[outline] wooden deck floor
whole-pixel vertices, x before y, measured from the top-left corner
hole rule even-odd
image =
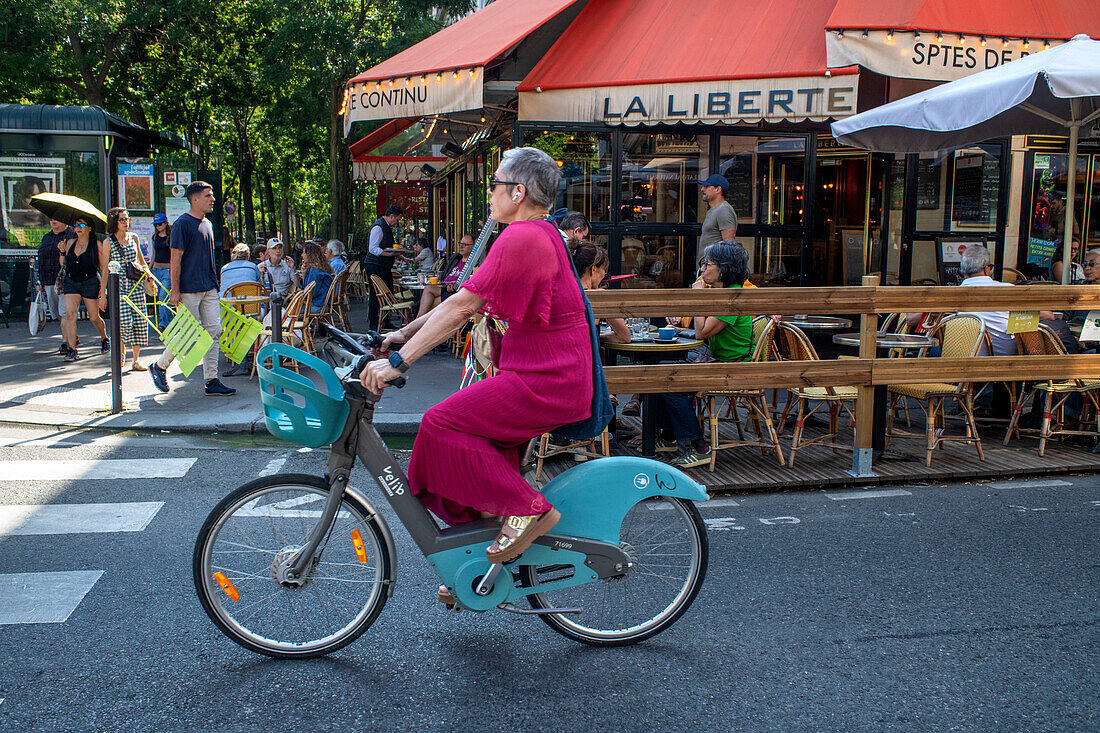
[[[904,482],[920,482],[1095,471],[1100,469],[1100,454],[1093,454],[1079,443],[1049,441],[1044,457],[1038,457],[1038,439],[1027,435],[1003,447],[1004,427],[993,426],[982,430],[984,461],[979,461],[974,446],[961,443],[950,443],[935,452],[931,467],[925,465],[924,438],[893,440],[882,458],[873,464],[875,476],[858,478],[846,473],[851,467],[851,452],[842,450],[835,453],[828,447],[815,445],[798,450],[794,467],[780,467],[773,453],[765,455],[757,448],[736,448],[720,451],[714,473],[704,467],[689,469],[687,473],[712,493],[867,485]],[[573,465],[573,457],[567,456],[546,461],[543,482]],[[789,455],[791,428],[789,423],[780,440],[785,456]],[[722,424],[719,435],[735,437],[735,428],[730,424]],[[639,451],[622,447],[612,452],[616,455],[640,455]],[[821,433],[821,427],[811,422],[807,424],[807,432]],[[637,419],[626,418],[624,422],[638,429]],[[851,428],[839,438],[851,442]]]

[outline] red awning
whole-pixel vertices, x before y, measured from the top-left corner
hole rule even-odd
[[[354,159],[367,156],[372,151],[380,145],[406,129],[416,122],[418,118],[410,117],[391,120],[383,124],[378,128],[349,146],[349,150]]]
[[[825,75],[826,67],[824,28],[836,1],[776,0],[734,4],[688,0],[651,0],[642,7],[634,0],[593,0],[517,88],[525,91],[740,79],[750,79]]]
[[[579,0],[497,0],[478,11],[467,16],[408,49],[357,75],[349,83],[413,76],[457,69],[482,67],[503,54],[521,41],[531,32]]]
[[[1096,0],[889,0],[838,0],[824,27],[831,29],[874,29],[913,30],[1037,39],[1068,39],[1079,33],[1085,33],[1095,38],[1100,36],[1100,7]]]

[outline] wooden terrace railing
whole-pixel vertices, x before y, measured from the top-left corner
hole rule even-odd
[[[869,470],[874,386],[920,382],[999,382],[1081,378],[1100,379],[1100,355],[1066,355],[1056,359],[1040,356],[912,359],[876,357],[877,314],[920,312],[1080,310],[1100,310],[1100,286],[1025,285],[1009,287],[879,287],[876,276],[866,276],[863,286],[725,289],[625,289],[588,292],[596,317],[658,317],[681,315],[859,315],[859,358],[839,360],[613,366],[604,370],[612,393],[650,393],[808,386],[856,386],[859,390],[856,414],[855,455],[867,463],[858,472]]]

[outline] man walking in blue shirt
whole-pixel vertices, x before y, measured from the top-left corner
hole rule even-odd
[[[213,211],[215,200],[211,184],[201,181],[193,181],[185,191],[191,209],[179,217],[172,226],[170,240],[170,286],[169,303],[174,309],[181,302],[211,335],[214,343],[205,355],[202,364],[206,395],[233,395],[235,390],[222,384],[218,378],[218,341],[221,332],[218,281],[212,223],[205,216]],[[175,358],[170,349],[166,349],[159,359],[149,369],[155,386],[162,392],[169,392],[165,371]]]

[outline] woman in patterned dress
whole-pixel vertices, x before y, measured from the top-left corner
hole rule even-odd
[[[122,267],[119,280],[121,294],[129,294],[129,298],[143,313],[147,313],[146,295],[142,287],[133,288],[134,282],[127,277],[125,263],[134,263],[144,270],[147,266],[138,243],[136,235],[129,233],[130,217],[127,209],[116,207],[109,210],[107,214],[107,230],[111,261],[119,262]],[[125,346],[131,347],[133,357],[131,365],[131,371],[148,371],[140,361],[139,356],[140,347],[149,346],[147,322],[124,299],[120,305],[120,322],[122,359],[125,363]]]

